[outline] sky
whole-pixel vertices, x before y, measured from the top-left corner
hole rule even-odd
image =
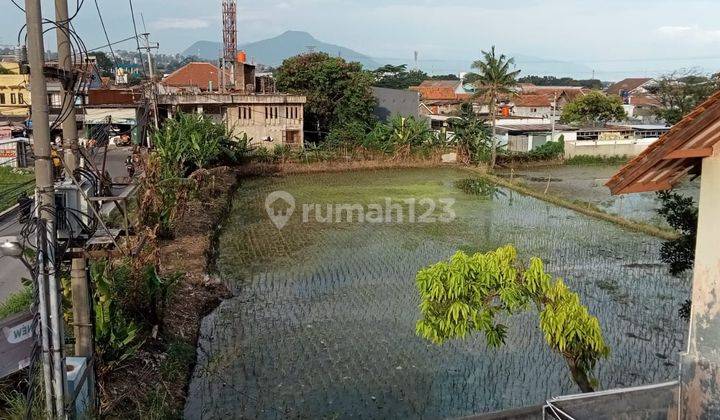
[[[583,64],[609,79],[622,75],[652,75],[682,68],[698,68],[709,73],[720,69],[720,0],[517,0],[505,2],[494,0],[270,0],[256,1],[238,0],[238,35],[240,44],[275,36],[287,30],[307,31],[322,41],[341,45],[382,60],[411,58],[416,49],[427,60],[472,60],[493,44],[503,52],[546,60],[559,60]],[[180,52],[197,40],[221,40],[221,0],[133,0],[140,31],[145,26],[164,53]],[[111,40],[123,39],[134,33],[127,0],[97,0]],[[89,48],[106,44],[94,0],[85,0],[73,24]],[[10,4],[0,16],[0,44],[16,44],[18,31],[24,22],[24,14]],[[44,16],[53,19],[54,12],[52,0],[42,0]],[[54,49],[54,39],[49,34],[46,40],[47,49]],[[80,0],[68,0],[72,14]],[[133,43],[127,43],[117,48],[132,49]]]

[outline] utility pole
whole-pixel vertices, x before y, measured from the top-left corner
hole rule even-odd
[[[143,36],[145,42],[145,46],[139,48],[146,50],[148,61],[149,75],[151,84],[150,87],[151,88],[150,97],[151,103],[153,108],[154,122],[155,129],[159,129],[159,121],[157,100],[157,96],[155,76],[155,72],[151,50],[154,49],[160,49],[158,44],[151,45],[149,38],[150,33],[145,33],[141,35]]]
[[[46,227],[45,232],[38,232],[40,239],[37,243],[48,242],[38,254],[39,271],[38,282],[38,291],[40,295],[41,334],[43,338],[43,361],[44,367],[49,364],[47,332],[47,319],[50,318],[50,329],[52,333],[53,357],[52,381],[54,390],[55,413],[58,418],[65,418],[64,402],[66,387],[65,362],[62,352],[62,322],[60,318],[59,288],[55,270],[56,264],[54,252],[56,240],[55,219],[55,198],[53,172],[51,153],[49,116],[46,81],[44,73],[45,63],[41,4],[41,0],[25,0],[28,51],[30,68],[31,96],[37,196],[38,197],[40,225]],[[47,304],[43,305],[45,291],[49,296],[50,315],[47,312]],[[47,409],[50,415],[53,410],[53,406],[48,404]],[[46,288],[45,279],[50,281]]]
[[[555,141],[556,122],[555,121],[556,116],[557,100],[557,92],[554,92],[553,97],[553,101],[551,104],[552,109],[551,126],[552,127],[551,132],[551,141]]]
[[[78,145],[78,136],[74,94],[73,90],[76,83],[74,76],[74,71],[72,62],[69,18],[67,0],[55,0],[55,10],[57,26],[56,33],[58,52],[58,60],[59,68],[65,71],[65,79],[61,81],[62,107],[63,111],[67,110],[66,114],[62,112],[60,113],[67,115],[62,124],[65,154],[65,162],[70,172],[73,174],[80,164]]]
[[[62,122],[63,136],[65,143],[65,156],[64,163],[69,173],[74,174],[76,169],[80,166],[80,156],[78,148],[78,135],[76,117],[74,87],[76,83],[74,76],[74,69],[72,63],[69,32],[70,29],[67,0],[55,0],[55,8],[57,27],[58,59],[60,68],[65,71],[65,78],[61,84],[63,110],[67,110],[66,119]],[[75,351],[75,356],[87,358],[88,362],[93,359],[93,335],[91,319],[91,304],[87,270],[86,269],[87,263],[81,249],[72,257],[71,268],[71,288],[74,334],[76,340]],[[88,380],[89,387],[94,387],[94,381]],[[94,373],[90,371],[87,377],[94,378]],[[87,366],[92,366],[89,362]]]

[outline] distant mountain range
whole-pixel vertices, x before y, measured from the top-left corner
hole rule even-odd
[[[326,53],[333,56],[340,56],[347,60],[360,62],[365,68],[374,69],[381,65],[368,56],[344,47],[319,41],[307,32],[295,31],[288,31],[276,37],[238,46],[240,49],[246,51],[248,59],[260,64],[277,67],[287,58],[312,50]],[[223,48],[222,42],[200,41],[194,44],[184,51],[182,55],[191,56],[197,56],[205,60],[217,60]]]
[[[276,37],[238,46],[247,52],[248,59],[260,64],[276,67],[280,65],[285,59],[310,50],[324,52],[334,56],[340,56],[347,60],[360,62],[367,69],[374,69],[386,64],[407,64],[410,69],[414,66],[412,58],[405,59],[399,58],[375,58],[345,47],[320,41],[307,32],[297,31],[288,31]],[[534,75],[567,76],[582,79],[588,79],[592,77],[593,69],[581,64],[521,55],[514,55],[517,68],[522,70],[522,75]],[[423,70],[431,74],[456,74],[470,70],[472,60],[423,59],[421,55],[418,65]],[[220,55],[223,48],[221,42],[205,41],[198,41],[181,53],[186,56],[196,56],[204,60],[216,61]]]

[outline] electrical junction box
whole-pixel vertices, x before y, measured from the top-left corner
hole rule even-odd
[[[88,233],[85,228],[86,226],[91,227],[94,223],[94,215],[91,208],[93,204],[88,202],[80,191],[81,188],[88,198],[93,197],[95,189],[91,182],[84,180],[80,183],[80,188],[74,183],[70,181],[55,184],[55,197],[57,216],[57,223],[56,227],[58,239],[64,240],[77,239],[87,239]]]
[[[74,405],[70,408],[70,412],[74,414],[73,418],[78,420],[91,419],[90,410],[92,408],[89,382],[93,379],[88,369],[88,359],[81,357],[66,357],[66,364],[68,391],[70,400],[75,396]]]

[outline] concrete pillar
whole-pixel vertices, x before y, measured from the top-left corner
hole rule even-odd
[[[716,146],[714,155],[703,160],[702,170],[698,233],[692,295],[693,302],[688,347],[688,352],[683,358],[681,400],[681,419],[720,418],[720,235],[720,164],[720,146]]]

